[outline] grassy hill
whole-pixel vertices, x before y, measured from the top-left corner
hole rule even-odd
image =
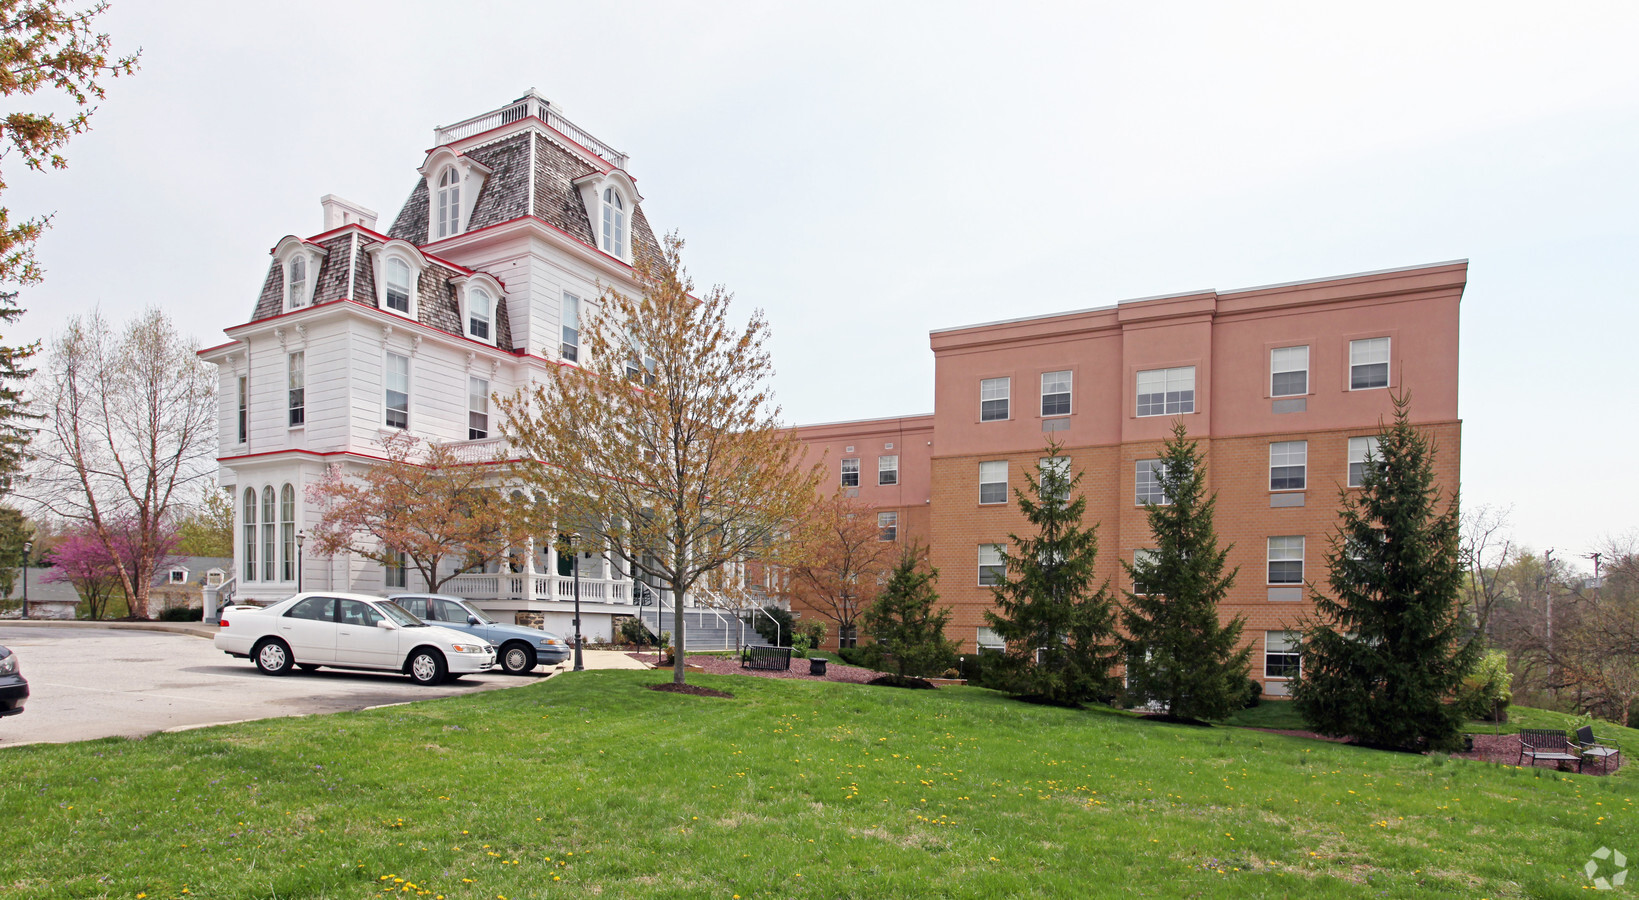
[[[361,897],[379,894],[456,898],[610,897],[815,898],[1153,896],[1304,897],[1574,897],[1588,888],[1582,865],[1603,845],[1639,857],[1634,782],[1370,751],[1238,729],[1159,725],[1107,710],[1072,711],[1018,704],[981,689],[905,691],[840,684],[699,676],[690,681],[735,693],[731,701],[644,691],[663,676],[645,672],[585,672],[515,689],[359,713],[250,723],[147,738],[0,751],[0,883],[9,897]]]

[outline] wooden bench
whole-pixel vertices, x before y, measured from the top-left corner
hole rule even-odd
[[[756,670],[787,671],[791,668],[791,647],[754,646],[746,646],[742,656],[742,667]]]
[[[1522,729],[1519,734],[1521,746],[1520,764],[1529,758],[1533,765],[1539,760],[1547,760],[1557,763],[1574,761],[1580,774],[1584,757],[1572,743],[1565,732],[1557,730],[1541,729]]]

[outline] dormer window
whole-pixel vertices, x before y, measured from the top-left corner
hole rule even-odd
[[[603,194],[602,233],[603,249],[617,257],[626,258],[626,212],[620,195],[611,187],[605,187]]]
[[[450,279],[457,292],[458,314],[464,337],[495,346],[497,341],[499,306],[503,296],[501,282],[486,274],[477,274]]]
[[[452,166],[444,170],[438,181],[436,205],[436,237],[442,238],[459,233],[459,227],[461,210],[460,201],[460,175],[456,168]]]
[[[287,235],[273,250],[275,265],[282,274],[284,285],[283,308],[286,313],[306,308],[314,302],[315,289],[320,266],[326,254],[325,248],[307,242],[293,235]]]
[[[307,276],[308,270],[307,259],[303,256],[297,256],[288,263],[288,304],[291,309],[300,308],[306,306],[308,301],[307,286],[308,280]]]
[[[471,292],[468,305],[468,335],[473,338],[487,342],[491,340],[491,332],[493,301],[489,294],[481,289],[474,288]]]
[[[403,259],[395,256],[387,259],[385,267],[385,304],[388,309],[408,316],[410,309],[411,268]]]

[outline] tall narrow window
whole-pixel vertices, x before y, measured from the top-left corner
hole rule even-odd
[[[606,188],[603,195],[603,215],[602,226],[604,250],[618,257],[625,257],[626,229],[626,215],[621,196],[611,188]]]
[[[563,295],[561,321],[561,358],[573,362],[578,361],[580,317],[580,299],[574,295],[566,293]]]
[[[298,255],[291,260],[288,266],[289,306],[293,309],[305,306],[307,301],[307,260],[305,256]]]
[[[1133,564],[1135,569],[1155,561],[1158,551],[1154,549],[1134,549],[1133,554]],[[1132,592],[1138,595],[1147,595],[1149,591],[1148,584],[1134,580]]]
[[[488,437],[489,411],[489,381],[476,377],[469,377],[469,440],[483,439]]]
[[[437,193],[437,237],[442,238],[459,233],[460,201],[460,175],[453,166],[443,172],[440,178]]]
[[[1308,380],[1309,346],[1304,346],[1278,348],[1271,351],[1271,397],[1297,396],[1308,394]]]
[[[1268,585],[1299,585],[1303,583],[1304,553],[1305,538],[1301,536],[1268,537]]]
[[[1301,664],[1301,645],[1300,636],[1297,632],[1283,631],[1267,631],[1265,643],[1265,677],[1273,679],[1289,679],[1298,676]]]
[[[237,442],[243,444],[247,442],[248,436],[248,381],[247,376],[238,376],[237,381]]]
[[[1306,486],[1307,441],[1288,441],[1270,443],[1270,491],[1303,490]]]
[[[410,309],[411,270],[409,264],[397,257],[389,257],[386,262],[385,269],[386,288],[385,293],[386,302],[389,309],[407,315]]]
[[[979,503],[984,504],[998,504],[1005,503],[1007,499],[1007,461],[987,461],[979,463]]]
[[[1389,383],[1390,337],[1350,341],[1350,390],[1386,388]]]
[[[254,488],[247,488],[244,493],[243,502],[243,527],[244,581],[249,582],[255,581],[257,576],[257,496]]]
[[[1045,373],[1041,377],[1041,415],[1045,417],[1069,415],[1071,411],[1071,396],[1072,374],[1069,370]]]
[[[1002,544],[979,544],[978,549],[978,584],[982,586],[991,586],[1001,584],[1005,575],[1005,565]]]
[[[1160,480],[1163,464],[1160,459],[1136,460],[1135,477],[1135,505],[1142,505],[1150,503],[1160,505],[1170,505]]]
[[[303,350],[289,353],[288,376],[288,395],[289,425],[293,427],[305,423],[305,354]]]
[[[879,540],[885,542],[896,541],[897,533],[898,513],[894,512],[882,512],[878,513]]]
[[[1375,436],[1365,436],[1348,438],[1348,463],[1347,484],[1349,488],[1362,486],[1368,456],[1375,460],[1377,456],[1379,438]]]
[[[405,589],[407,585],[407,568],[403,554],[388,547],[384,552],[385,558],[383,563],[385,587],[391,589]]]
[[[896,485],[898,481],[899,456],[895,455],[887,455],[878,457],[878,481],[879,485]]]
[[[409,357],[388,352],[384,369],[385,401],[385,426],[407,430],[408,424],[409,390]]]
[[[1009,419],[1010,377],[981,379],[981,421],[995,421]]]
[[[841,459],[841,487],[858,487],[860,480],[860,460],[856,458]]]
[[[491,339],[493,307],[493,301],[488,292],[475,288],[470,291],[468,302],[468,335],[475,339],[487,341]]]
[[[297,546],[295,516],[296,510],[295,493],[292,485],[285,483],[281,489],[280,502],[280,520],[282,552],[281,557],[281,581],[295,581]]]
[[[276,569],[277,549],[277,512],[274,488],[270,485],[263,487],[261,517],[262,525],[262,573],[264,581],[274,581],[278,574]]]
[[[1173,368],[1141,371],[1137,373],[1137,395],[1136,416],[1170,415],[1193,413],[1195,409],[1195,366],[1186,366]]]

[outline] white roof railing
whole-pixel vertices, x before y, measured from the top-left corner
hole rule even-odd
[[[555,109],[548,100],[531,89],[525,96],[502,108],[449,125],[435,129],[435,145],[443,145],[533,116],[545,121],[548,126],[621,170],[625,170],[629,157],[575,125]]]

